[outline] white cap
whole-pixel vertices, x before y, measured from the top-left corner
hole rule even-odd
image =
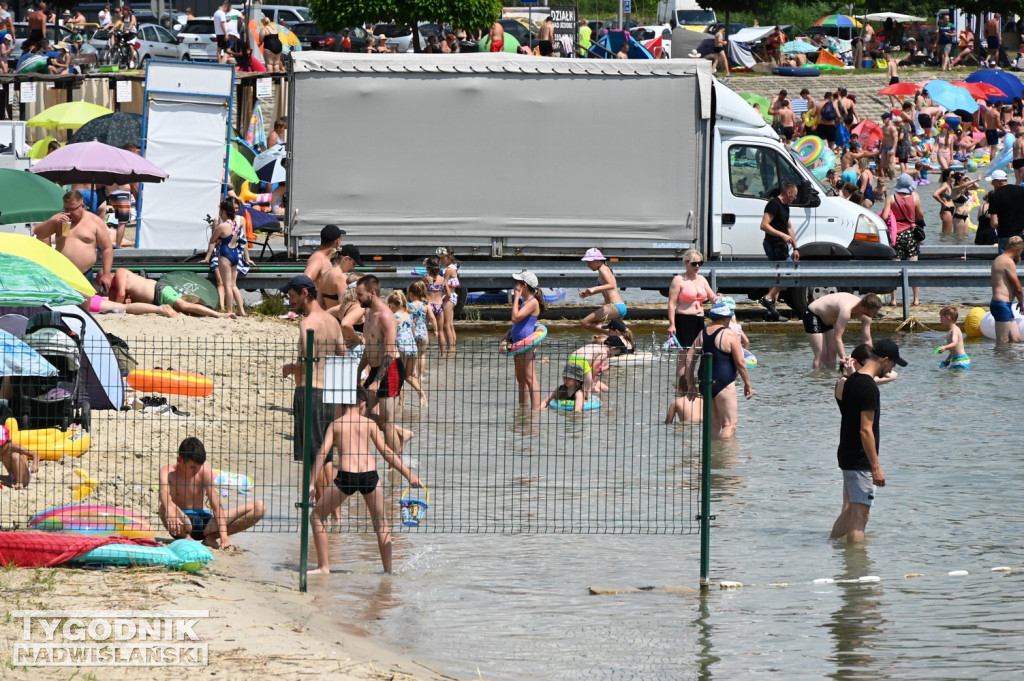
[[[521,281],[528,285],[530,288],[535,289],[539,287],[539,281],[535,274],[527,270],[522,270],[513,274],[512,278],[517,281]]]
[[[1008,177],[1006,172],[1002,170],[996,170],[991,173],[991,175],[983,179],[988,182],[997,181],[1007,181]]]

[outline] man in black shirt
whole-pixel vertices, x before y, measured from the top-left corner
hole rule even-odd
[[[876,343],[869,358],[858,371],[850,375],[835,393],[842,417],[837,457],[844,481],[842,510],[831,531],[830,539],[846,537],[849,544],[862,542],[876,486],[885,486],[886,479],[878,458],[880,404],[879,391],[874,379],[888,373],[897,365],[905,367],[908,363],[900,357],[898,344],[890,340],[883,340]]]
[[[798,192],[796,184],[791,181],[786,181],[781,184],[779,195],[773,198],[767,203],[760,227],[765,234],[763,245],[768,260],[778,261],[799,260],[795,231],[790,221],[789,206],[796,199]],[[782,318],[775,308],[780,294],[785,288],[775,286],[758,302],[767,309],[765,321],[789,321]],[[790,256],[790,246],[792,246],[792,256]]]
[[[1013,236],[1024,236],[1024,212],[1021,208],[1024,204],[1024,187],[1008,183],[1008,177],[1005,171],[996,170],[987,178],[993,185],[993,194],[989,204],[990,226],[997,231],[998,253],[1005,251],[1008,240]]]

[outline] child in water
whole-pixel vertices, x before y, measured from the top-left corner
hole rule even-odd
[[[536,274],[525,270],[512,274],[515,284],[512,303],[511,319],[513,326],[506,336],[506,340],[511,343],[516,343],[524,340],[533,334],[536,328],[538,316],[545,310],[543,297]],[[528,400],[532,409],[541,409],[540,389],[535,370],[536,351],[532,348],[514,355],[515,371],[518,388],[519,405],[525,405]]]
[[[408,309],[408,302],[403,291],[395,290],[387,298],[386,303],[393,313],[396,323],[396,346],[406,367],[415,367],[418,360],[418,347],[415,336],[414,323]],[[421,407],[426,407],[428,398],[422,389],[417,376],[411,371],[406,374],[405,380],[418,394]]]
[[[950,354],[941,362],[939,366],[957,369],[970,369],[970,359],[965,351],[962,332],[957,325],[958,311],[955,306],[945,306],[940,311],[940,322],[947,331],[946,343],[935,350],[936,355],[946,352]]]
[[[564,366],[562,378],[564,382],[544,400],[541,409],[547,409],[552,401],[560,402],[565,401],[574,403],[573,411],[582,412],[586,398],[583,391],[583,368],[578,364],[569,362]]]
[[[427,300],[427,286],[421,281],[416,281],[407,288],[408,308],[414,324],[414,335],[417,347],[417,359],[409,368],[409,374],[414,376],[421,381],[426,372],[426,358],[429,341],[429,327],[435,327],[435,318],[429,307]]]
[[[703,400],[698,393],[689,391],[687,378],[685,372],[678,377],[677,398],[671,402],[665,419],[665,424],[671,424],[677,417],[681,423],[701,423],[703,416]]]

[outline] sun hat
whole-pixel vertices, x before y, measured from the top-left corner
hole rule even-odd
[[[735,313],[736,303],[734,299],[730,296],[723,296],[720,302],[724,303],[733,313]]]
[[[991,173],[991,175],[983,179],[988,182],[997,181],[1007,181],[1008,177],[1006,172],[1002,170],[996,170]]]
[[[585,373],[582,366],[573,362],[569,362],[564,366],[562,375],[564,378],[568,378],[576,380],[582,383],[584,380]]]
[[[708,313],[709,317],[713,319],[721,319],[733,317],[733,312],[724,301],[719,301],[711,307]]]
[[[915,182],[909,174],[903,173],[898,178],[896,182],[895,189],[897,193],[909,194],[915,191]]]
[[[522,270],[512,274],[512,278],[517,281],[521,281],[531,288],[534,289],[538,288],[539,282],[535,274],[527,270]]]
[[[591,248],[586,251],[584,256],[581,260],[585,262],[598,261],[603,261],[608,260],[598,248]]]
[[[885,339],[876,343],[873,347],[873,351],[876,356],[894,361],[898,366],[905,367],[909,364],[900,355],[899,346],[892,340]]]

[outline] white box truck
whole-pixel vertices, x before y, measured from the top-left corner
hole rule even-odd
[[[828,193],[749,104],[714,78],[706,60],[569,60],[497,54],[381,56],[303,51],[292,55],[287,232],[289,251],[296,255],[316,247],[323,224],[334,223],[347,231],[346,241],[387,260],[419,259],[439,245],[455,246],[460,258],[518,260],[577,259],[591,246],[620,259],[677,260],[685,249],[696,246],[712,259],[765,260],[759,225],[768,199],[784,180],[795,180],[801,192],[791,211],[802,259],[892,259],[882,220],[869,210]]]
[[[664,24],[669,24],[671,19],[675,19],[678,25],[700,31],[704,31],[708,27],[718,22],[714,11],[702,8],[695,0],[659,0],[657,14],[657,22]]]

